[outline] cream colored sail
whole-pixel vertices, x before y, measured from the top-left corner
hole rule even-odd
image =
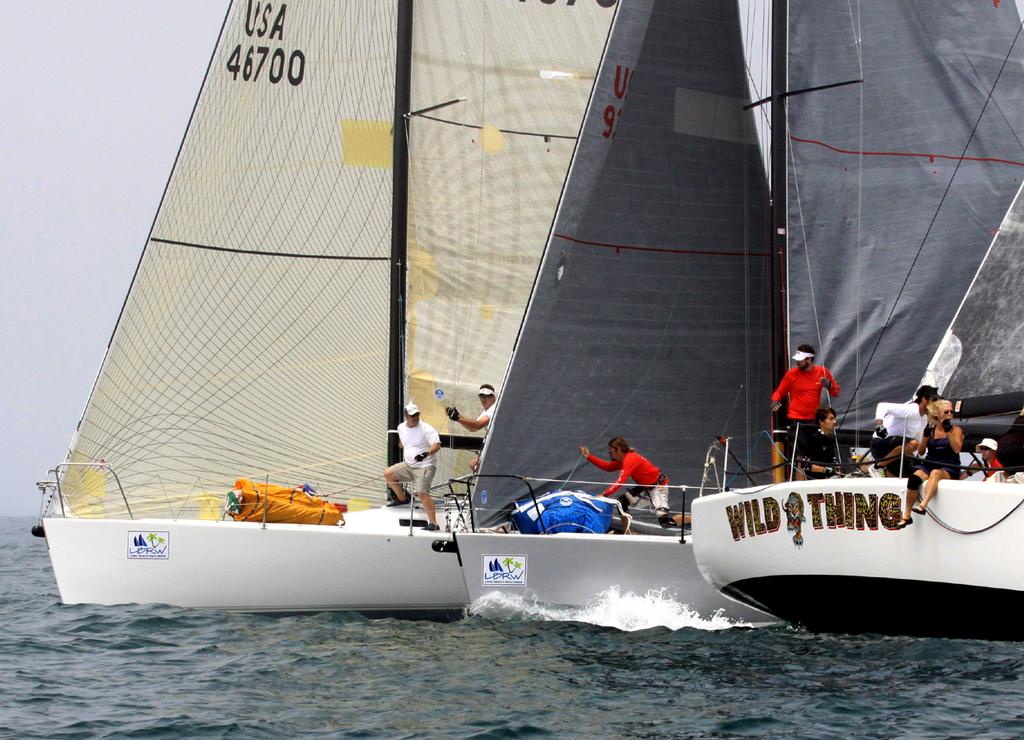
[[[408,297],[408,392],[424,411],[425,418],[443,432],[467,434],[444,417],[443,406],[453,404],[474,418],[480,411],[476,390],[486,381],[500,388],[566,174],[615,9],[613,0],[579,0],[574,3],[460,0],[435,0],[414,5],[412,105],[414,112],[462,97],[464,101],[410,119],[410,176],[411,180]],[[436,388],[446,392],[443,403],[433,400]]]
[[[232,6],[137,273],[71,450],[71,461],[104,461],[115,471],[135,516],[217,516],[219,499],[239,476],[285,484],[307,483],[357,505],[382,499],[386,444],[392,179],[392,128],[395,88],[396,6],[375,0],[273,3],[237,0]],[[412,98],[414,111],[457,97],[466,101],[410,120],[407,394],[441,432],[451,431],[432,392],[439,387],[472,414],[479,382],[500,384],[559,194],[614,9],[607,0],[562,4],[439,0],[414,4]],[[63,479],[63,491],[78,516],[117,516],[126,508],[113,476],[91,468],[71,468]],[[445,455],[437,480],[464,466],[470,455]]]
[[[200,96],[120,318],[72,446],[71,461],[105,461],[117,472],[135,517],[215,515],[208,495],[223,496],[238,475],[281,483],[308,482],[330,492],[378,476],[386,460],[386,398],[391,190],[391,121],[393,116],[396,24],[393,4],[371,0],[275,2],[235,1],[230,8]],[[120,516],[125,510],[113,478],[90,469],[71,469],[62,488],[76,515]]]

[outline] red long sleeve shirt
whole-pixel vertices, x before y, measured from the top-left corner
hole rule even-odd
[[[637,484],[646,486],[654,485],[661,476],[661,471],[647,459],[633,451],[626,453],[622,461],[606,461],[591,454],[587,456],[587,460],[594,465],[606,471],[621,471],[616,481],[604,491],[605,497],[614,493],[631,477]]]
[[[821,382],[824,377],[832,383],[828,393],[833,397],[838,397],[841,388],[828,369],[823,366],[813,365],[806,371],[794,366],[784,376],[771,398],[775,401],[781,401],[788,393],[790,397],[787,413],[788,419],[813,420],[820,403]]]

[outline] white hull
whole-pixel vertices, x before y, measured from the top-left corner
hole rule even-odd
[[[902,530],[896,528],[905,500],[905,480],[868,478],[797,482],[702,497],[693,504],[695,554],[701,572],[714,587],[789,621],[816,631],[863,632],[1012,639],[1024,637],[1018,620],[1006,618],[1024,607],[1024,505],[1024,486],[966,481],[943,481],[929,509],[936,518],[913,514],[914,523]],[[791,500],[802,507],[801,544],[795,543],[796,531],[787,525],[786,502]]]
[[[407,508],[388,508],[348,514],[346,527],[235,522],[231,521],[111,520],[46,517],[44,524],[53,568],[62,601],[67,604],[164,603],[178,606],[253,611],[298,611],[349,610],[371,613],[449,614],[461,612],[468,600],[456,555],[433,551],[432,542],[450,539],[450,535],[416,528],[409,535]],[[133,545],[136,536],[147,537],[151,532],[166,541],[148,553]]]
[[[470,603],[490,592],[502,591],[552,605],[580,607],[593,603],[602,593],[616,586],[621,593],[645,594],[650,591],[663,589],[665,594],[704,617],[710,617],[719,612],[730,620],[758,624],[773,621],[769,616],[723,596],[708,585],[697,570],[690,542],[681,543],[677,537],[592,535],[584,534],[536,535],[483,533],[462,533],[455,535]],[[497,572],[492,569],[495,559],[499,565],[508,558],[525,558],[520,569],[514,564]]]

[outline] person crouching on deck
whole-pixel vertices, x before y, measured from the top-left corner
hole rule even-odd
[[[962,428],[952,423],[953,405],[950,400],[938,400],[928,405],[928,416],[929,422],[924,431],[918,450],[926,450],[924,458],[915,464],[913,474],[909,477],[905,513],[898,527],[902,528],[913,523],[911,512],[923,515],[927,513],[927,506],[936,494],[939,481],[946,479],[957,479],[960,475],[960,451],[962,447],[964,436]],[[919,490],[923,482],[925,486],[925,494],[920,506],[916,505]]]
[[[838,444],[835,433],[836,423],[836,412],[831,407],[821,407],[816,410],[815,417],[819,428],[812,433],[806,433],[802,435],[797,448],[798,470],[805,479],[823,479],[835,476],[839,462]]]
[[[910,463],[909,456],[917,451],[920,437],[927,423],[927,405],[939,399],[937,387],[922,384],[918,389],[912,402],[899,404],[882,402],[876,407],[875,432],[870,443],[870,450],[874,462],[872,470],[884,470],[893,477],[900,477],[904,463],[909,467]]]
[[[613,437],[608,444],[608,450],[611,460],[607,461],[592,455],[585,445],[579,446],[580,453],[592,464],[606,471],[620,471],[618,478],[603,492],[603,496],[614,496],[621,504],[624,511],[642,496],[649,497],[660,524],[664,527],[679,525],[684,521],[684,515],[678,514],[670,516],[668,501],[668,478],[650,461],[635,451],[623,437]],[[631,478],[637,485],[615,496],[623,484]],[[685,521],[689,524],[689,515],[685,515]]]

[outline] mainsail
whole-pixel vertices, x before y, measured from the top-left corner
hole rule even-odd
[[[818,346],[820,358],[843,384],[838,409],[850,412],[846,424],[870,423],[877,401],[909,399],[946,330],[1024,176],[1024,145],[1018,133],[1024,129],[1024,39],[1016,38],[1021,22],[1013,3],[864,2],[853,5],[790,0],[788,89],[793,90],[859,79],[862,83],[788,98],[789,177],[789,335],[792,345],[807,342]]]
[[[136,515],[187,516],[205,491],[225,491],[237,477],[331,485],[376,476],[385,460],[386,388],[391,219],[391,123],[394,101],[395,19],[392,5],[369,1],[338,4],[327,1],[306,3],[236,2],[231,7],[149,238],[71,449],[71,461],[106,461],[118,475]],[[78,516],[124,514],[120,496],[112,482],[87,474],[67,476],[62,489]]]
[[[750,112],[742,109],[749,102],[737,8],[734,4],[646,0],[620,4],[556,219],[537,278],[484,455],[483,474],[519,474],[559,480],[592,477],[595,471],[581,466],[576,446],[587,443],[601,453],[609,436],[623,435],[678,483],[696,483],[709,444],[717,434],[733,435],[736,453],[749,461],[766,422],[770,355],[767,301],[769,262],[765,239],[766,183]],[[474,503],[490,510],[477,522],[492,523],[509,500],[526,490],[483,478]],[[767,439],[763,440],[761,461],[767,460]]]
[[[446,0],[414,6],[411,97],[414,110],[461,97],[466,102],[407,122],[410,145],[409,265],[392,263],[392,150],[396,79],[397,5],[376,0],[232,3],[130,291],[68,456],[72,462],[106,462],[116,473],[134,515],[185,517],[210,514],[204,493],[227,491],[238,476],[289,484],[310,482],[322,490],[379,499],[385,488],[377,480],[387,462],[388,382],[391,272],[408,270],[408,388],[402,389],[436,423],[442,406],[427,403],[438,384],[456,395],[484,380],[501,381],[614,10],[609,0],[555,6]],[[72,467],[61,488],[77,516],[114,516],[126,513],[115,481],[92,469]],[[442,474],[454,465],[448,454]]]

